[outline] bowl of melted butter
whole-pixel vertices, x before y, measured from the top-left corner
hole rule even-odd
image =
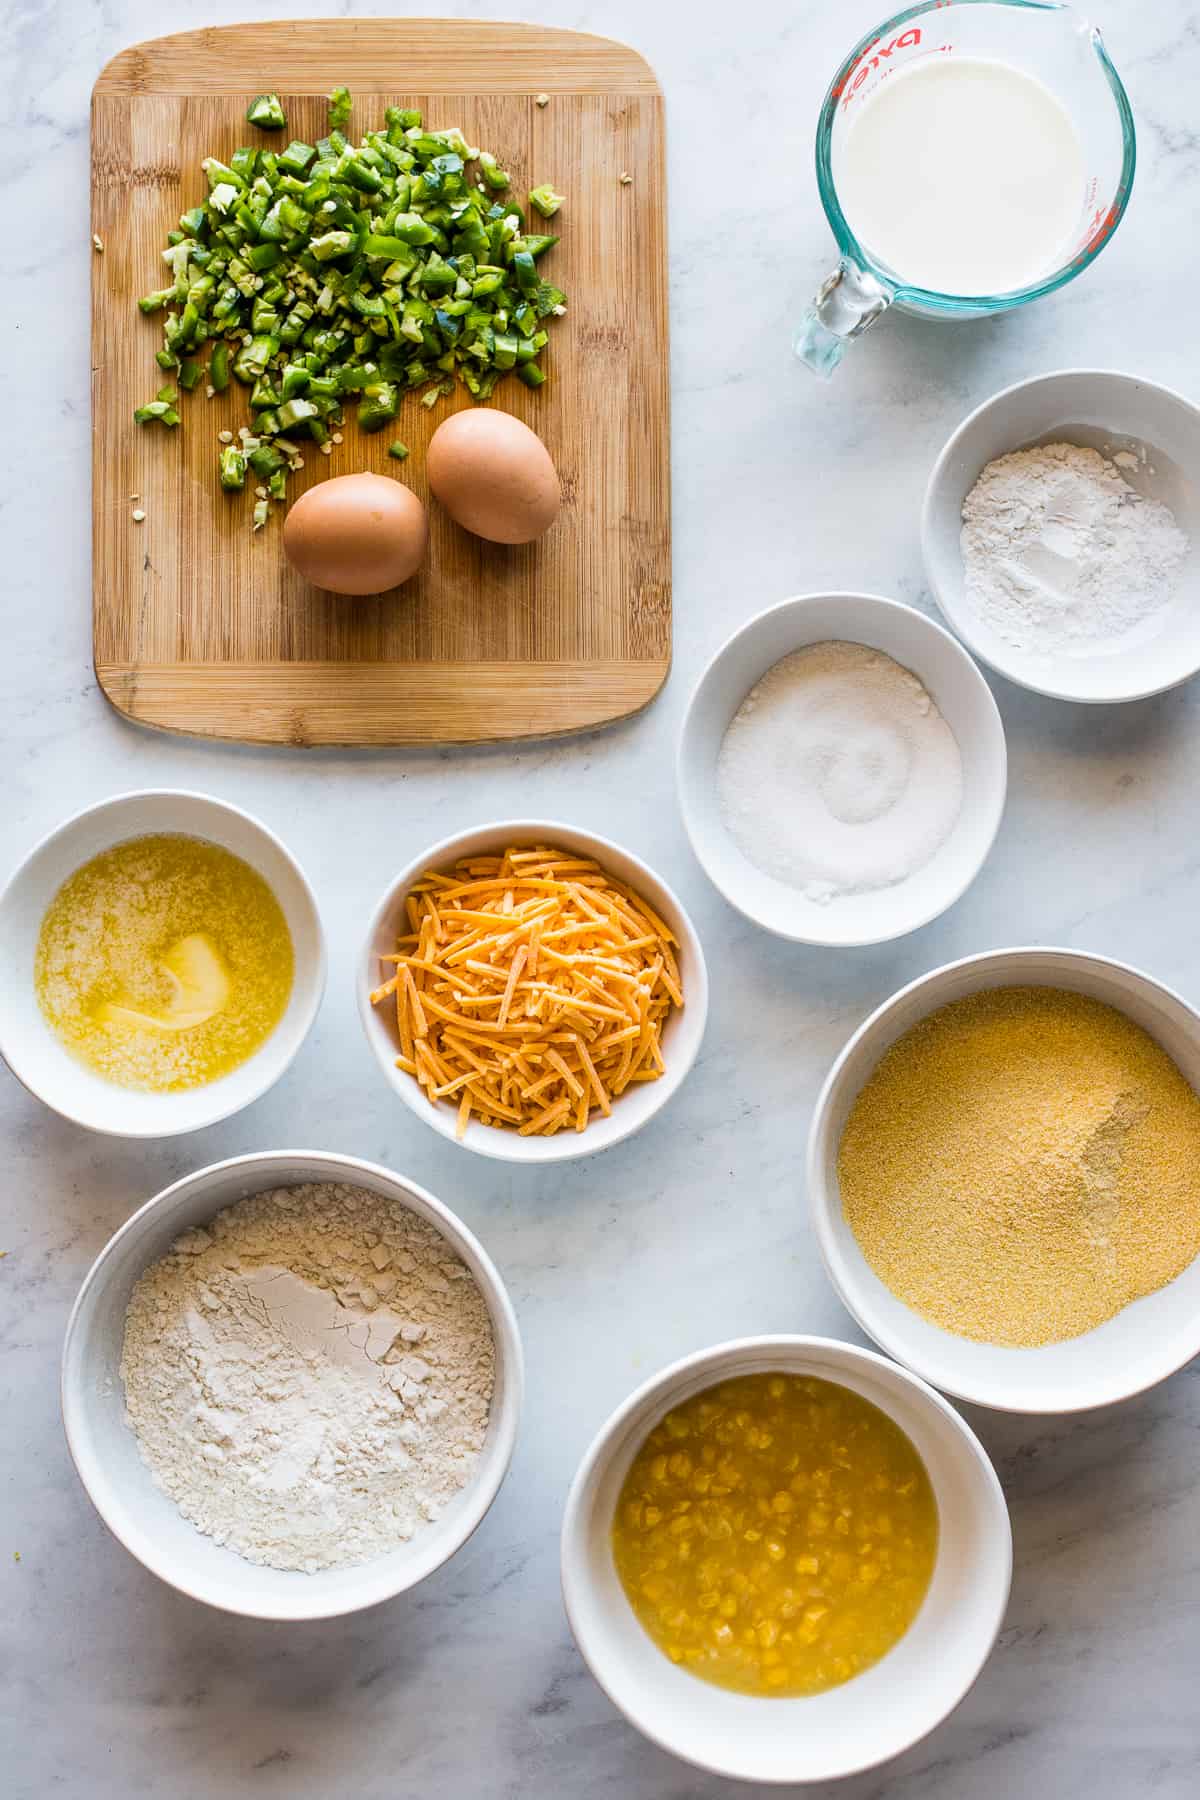
[[[259,1098],[287,1068],[314,1020],[324,987],[324,944],[315,900],[300,867],[264,825],[239,809],[200,794],[167,790],[124,794],[74,816],[33,849],[0,895],[0,950],[9,978],[0,1001],[0,1054],[27,1088],[57,1112],[90,1129],[128,1137],[166,1136],[206,1126]]]
[[[763,1337],[722,1345],[673,1365],[639,1389],[605,1426],[586,1455],[567,1502],[562,1545],[563,1594],[573,1631],[592,1672],[619,1709],[658,1745],[715,1774],[756,1782],[814,1782],[866,1770],[904,1750],[939,1723],[965,1695],[991,1650],[1008,1601],[1012,1537],[1002,1491],[985,1451],[958,1415],[926,1385],[872,1352],[817,1337]]]

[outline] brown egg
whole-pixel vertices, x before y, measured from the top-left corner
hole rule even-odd
[[[449,416],[435,431],[426,456],[431,490],[456,522],[477,536],[502,544],[523,544],[540,536],[553,522],[559,510],[560,494],[557,472],[539,436],[512,415],[486,407],[478,407]]]
[[[305,579],[319,587],[344,595],[379,594],[408,580],[421,565],[428,541],[428,521],[424,506],[411,490],[388,476],[367,472],[327,479],[305,492],[286,512],[282,545],[290,562]]]

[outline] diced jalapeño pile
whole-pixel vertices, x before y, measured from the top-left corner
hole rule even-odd
[[[202,382],[219,393],[234,379],[248,389],[253,424],[219,452],[219,484],[241,489],[250,470],[279,499],[288,470],[298,466],[304,437],[324,446],[353,399],[360,428],[373,433],[396,419],[404,391],[423,387],[426,406],[453,389],[455,375],[482,401],[510,370],[531,388],[546,380],[539,358],[548,341],[547,321],[565,311],[564,293],[542,278],[538,263],[558,237],[528,230],[522,209],[505,195],[510,179],[492,155],[468,145],[460,130],[426,131],[419,111],[388,107],[383,130],[368,131],[356,146],[344,133],[351,102],[344,88],[331,95],[329,133],[313,145],[295,139],[282,150],[241,148],[226,162],[205,158],[208,200],[183,213],[162,254],[173,281],[138,301],[143,313],[166,313],[158,363],[187,391]],[[139,423],[178,424],[179,412],[161,396],[135,413]],[[530,195],[538,211],[553,191],[546,186]]]

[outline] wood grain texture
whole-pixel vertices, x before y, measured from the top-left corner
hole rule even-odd
[[[661,94],[644,60],[622,45],[565,31],[464,21],[332,20],[216,28],[152,41],[123,52],[105,68],[92,95],[92,226],[106,248],[92,259],[94,648],[98,679],[112,703],[131,718],[155,727],[217,737],[292,744],[387,744],[493,740],[579,731],[626,715],[653,699],[670,667],[669,423],[664,135]],[[457,125],[504,160],[519,198],[543,179],[567,193],[561,239],[544,266],[570,297],[544,359],[551,379],[538,394],[509,380],[492,402],[526,420],[545,440],[563,483],[562,515],[540,544],[505,550],[470,537],[432,505],[430,554],[420,577],[389,595],[354,601],[309,588],[282,559],[279,508],[264,533],[250,532],[250,496],[223,496],[216,483],[217,432],[247,423],[244,390],[182,396],[183,425],[175,432],[133,427],[131,413],[163,380],[154,362],[161,324],[136,312],[136,296],[161,282],[159,252],[178,213],[204,196],[203,155],[226,157],[256,134],[243,121],[248,99],[267,87],[282,94],[292,134],[312,141],[323,130],[327,89],[341,80],[355,93],[354,134],[380,120],[385,105],[421,106],[431,127]],[[413,451],[398,475],[428,503],[424,450],[439,421],[470,401],[464,390],[427,411],[409,395],[393,431],[361,437],[351,415],[330,458],[309,447],[289,497],[321,477],[367,468],[397,476],[386,443],[400,435]]]

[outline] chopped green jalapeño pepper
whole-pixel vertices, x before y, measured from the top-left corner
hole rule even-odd
[[[547,183],[530,190],[528,197],[530,203],[544,217],[550,218],[558,211],[564,202],[565,196],[557,193]]]
[[[287,122],[283,107],[278,95],[273,93],[258,95],[252,102],[246,113],[247,122],[263,130],[285,130]]]
[[[183,210],[164,233],[158,281],[137,304],[162,325],[154,360],[175,382],[134,413],[139,424],[175,427],[190,390],[205,384],[221,420],[216,455],[220,484],[234,490],[258,484],[256,516],[303,464],[301,446],[327,448],[340,437],[353,396],[359,429],[370,433],[397,419],[404,404],[433,408],[458,379],[481,402],[511,373],[532,389],[545,380],[541,363],[549,322],[567,310],[563,291],[541,275],[558,240],[544,225],[564,204],[548,182],[530,188],[524,210],[511,195],[509,174],[495,155],[473,146],[457,125],[429,129],[416,109],[389,107],[384,120],[351,141],[351,95],[339,86],[329,95],[328,128],[315,142],[277,137],[278,148],[244,145],[202,160],[207,196]],[[246,117],[260,132],[286,132],[285,110],[276,93],[257,95]],[[241,440],[229,411],[234,383],[243,385]],[[397,438],[388,448],[392,461],[403,461],[407,449]]]

